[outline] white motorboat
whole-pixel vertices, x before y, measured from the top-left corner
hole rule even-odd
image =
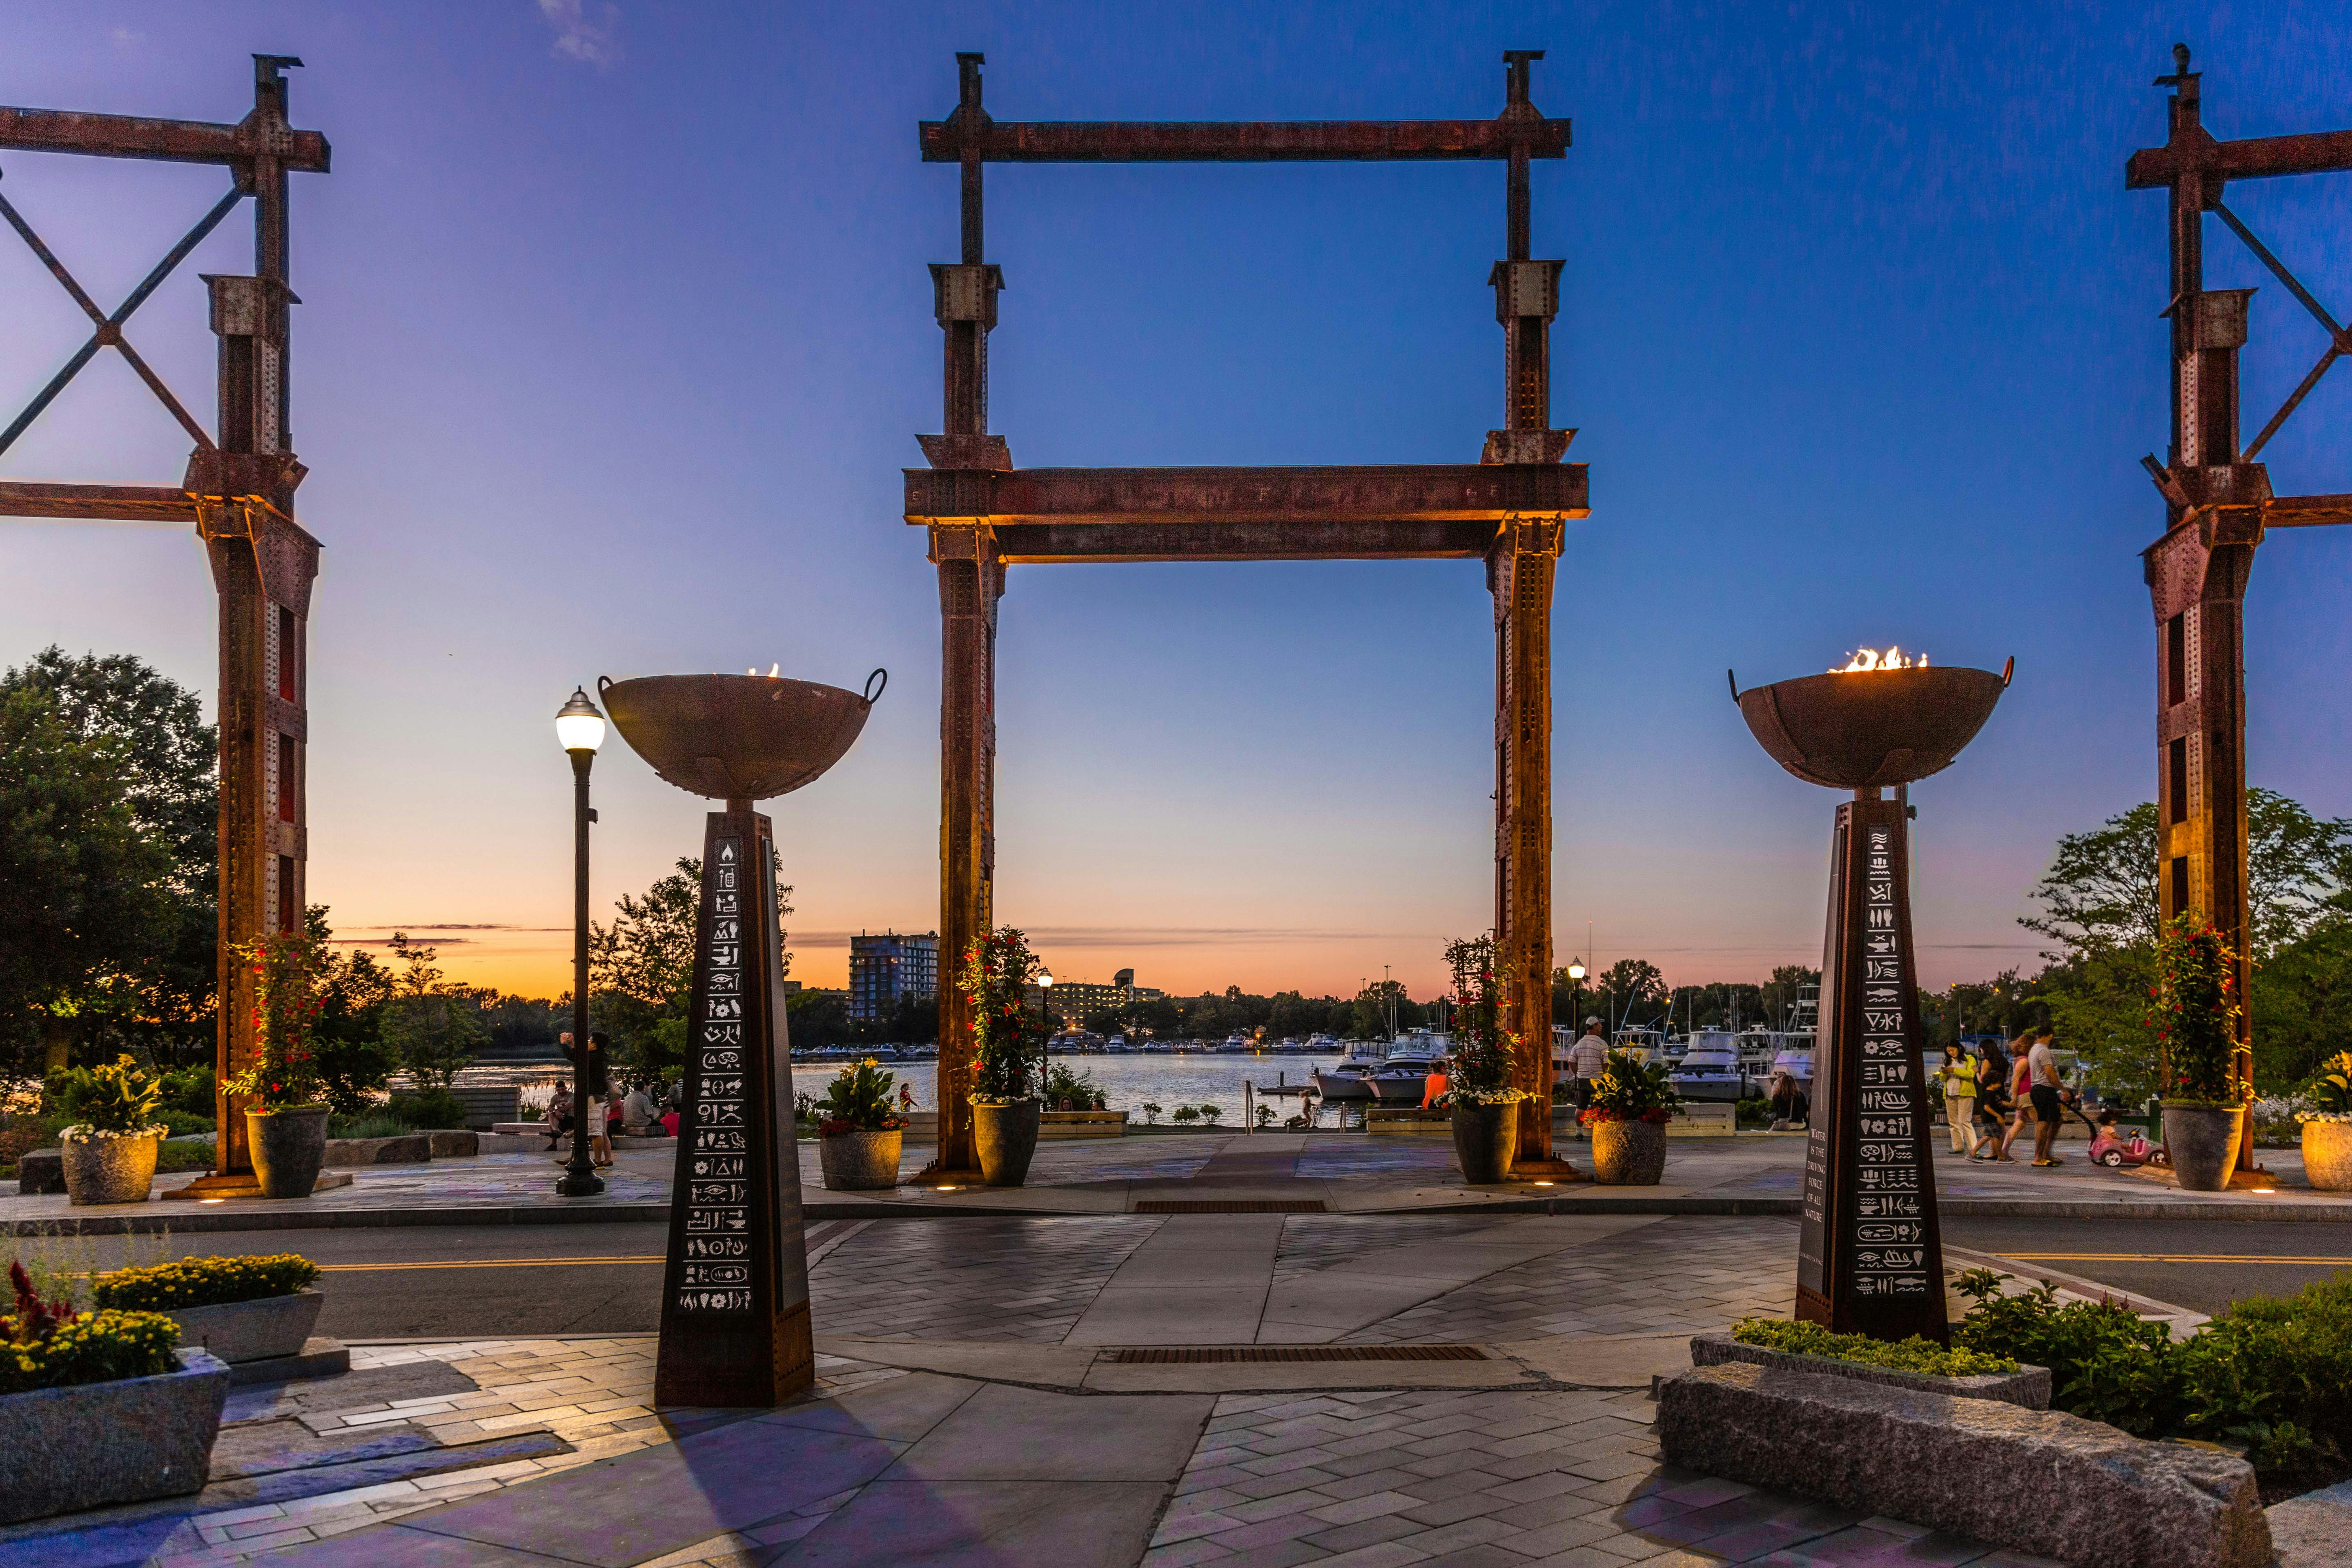
[[[1741,1070],[1737,1036],[1719,1028],[1695,1029],[1679,1063],[1669,1076],[1673,1087],[1683,1099],[1696,1101],[1736,1101],[1746,1097],[1748,1076]]]
[[[1374,1100],[1384,1106],[1418,1107],[1425,1097],[1433,1057],[1416,1052],[1391,1056],[1372,1070],[1368,1079]]]

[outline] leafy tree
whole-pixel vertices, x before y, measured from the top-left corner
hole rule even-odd
[[[375,1092],[383,1089],[396,1063],[393,1049],[383,1038],[383,1014],[398,988],[394,974],[363,948],[340,952],[333,946],[327,906],[312,905],[306,911],[306,928],[322,952],[319,990],[320,1013],[312,1029],[312,1046],[317,1069],[331,1105],[342,1115],[357,1114],[369,1106]]]
[[[1629,958],[1618,960],[1599,975],[1597,987],[1609,1004],[1602,1011],[1604,1017],[1612,1015],[1622,1023],[1632,1017],[1648,1018],[1665,1012],[1668,995],[1661,970],[1644,959]]]
[[[444,984],[434,947],[410,942],[404,932],[395,931],[389,943],[402,971],[394,977],[393,994],[382,1009],[378,1038],[421,1089],[445,1089],[489,1037],[477,995],[468,989]]]
[[[672,1076],[684,1061],[699,904],[699,858],[682,857],[674,872],[656,880],[642,897],[621,896],[611,924],[591,924],[590,960],[592,1009],[596,1022],[612,1035],[616,1065],[631,1079]],[[791,885],[778,887],[779,915],[791,915]],[[790,953],[782,959],[783,973],[789,973]]]
[[[101,1019],[131,1012],[168,939],[170,855],[165,845],[142,832],[130,797],[133,773],[129,749],[118,735],[81,733],[64,713],[53,691],[10,673],[13,683],[0,690],[0,1025],[16,1076],[68,1065],[75,1041],[90,1037]]]
[[[2062,837],[2053,863],[2033,891],[2043,910],[2020,919],[2020,924],[2059,943],[2059,950],[2043,955],[2057,962],[2115,947],[2153,944],[2159,921],[2159,827],[2156,805],[2143,802],[2089,832]],[[2257,963],[2305,934],[2352,883],[2352,820],[2317,818],[2297,802],[2265,788],[2248,790],[2250,937]]]

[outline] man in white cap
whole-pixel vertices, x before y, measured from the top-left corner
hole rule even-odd
[[[1609,1047],[1601,1034],[1602,1021],[1598,1016],[1589,1016],[1584,1021],[1585,1032],[1571,1047],[1570,1056],[1575,1075],[1573,1089],[1573,1103],[1580,1113],[1589,1106],[1594,1081],[1604,1069]],[[1580,1136],[1584,1136],[1580,1121]]]

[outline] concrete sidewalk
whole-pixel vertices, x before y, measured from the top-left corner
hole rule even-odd
[[[1040,1147],[1024,1188],[901,1186],[887,1194],[827,1192],[814,1143],[799,1145],[804,1201],[810,1219],[960,1215],[1100,1215],[1133,1214],[1168,1204],[1273,1204],[1332,1214],[1791,1215],[1797,1211],[1804,1140],[1778,1136],[1673,1139],[1663,1184],[1616,1188],[1584,1181],[1469,1185],[1461,1180],[1447,1141],[1331,1134],[1226,1132],[1052,1142]],[[667,1222],[674,1155],[672,1145],[652,1142],[622,1148],[602,1195],[574,1199],[556,1194],[557,1160],[538,1148],[408,1165],[351,1168],[352,1184],[298,1201],[239,1199],[76,1207],[62,1194],[0,1196],[0,1226],[16,1235],[505,1223]],[[1937,1152],[1938,1199],[1946,1215],[1992,1217],[2352,1220],[2352,1195],[2311,1191],[2296,1151],[2264,1151],[2275,1192],[2184,1193],[2162,1172],[2109,1171],[2086,1163],[2078,1142],[2060,1168],[1984,1164]],[[902,1152],[902,1182],[922,1169],[934,1152],[918,1145]],[[194,1178],[180,1173],[156,1180],[159,1195]],[[1561,1152],[1582,1166],[1587,1145],[1570,1141]]]

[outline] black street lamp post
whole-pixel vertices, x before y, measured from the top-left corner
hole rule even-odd
[[[572,760],[575,784],[575,906],[573,1013],[572,1037],[573,1119],[572,1156],[557,1189],[562,1196],[586,1196],[604,1192],[605,1184],[595,1173],[589,1149],[587,1068],[591,1047],[588,991],[590,826],[596,818],[590,804],[590,769],[606,731],[604,716],[579,688],[555,718],[559,742]]]

